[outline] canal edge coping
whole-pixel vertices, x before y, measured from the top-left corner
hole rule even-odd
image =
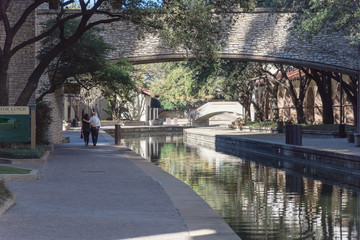
[[[262,149],[264,151],[257,151],[260,153],[267,153],[290,157],[294,157],[307,163],[331,170],[335,170],[355,174],[360,174],[360,160],[359,156],[348,154],[312,149],[301,146],[290,145],[259,140],[249,139],[240,136],[232,135],[224,135],[220,134],[218,135],[207,132],[205,133],[193,132],[184,129],[184,136],[196,142],[199,142],[213,145],[213,149],[221,148],[223,146],[216,146],[216,144],[227,146],[232,143],[234,149],[244,147],[252,150],[256,149],[259,150],[259,143],[261,143]]]

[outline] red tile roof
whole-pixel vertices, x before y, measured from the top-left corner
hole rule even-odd
[[[139,91],[140,91],[145,94],[151,96],[152,92],[152,91],[141,87],[137,87]]]
[[[305,74],[302,70],[299,75],[299,69],[293,68],[295,69],[293,69],[286,73],[287,77],[291,80],[297,80],[306,75]],[[277,76],[277,79],[281,79],[282,74],[280,71]]]

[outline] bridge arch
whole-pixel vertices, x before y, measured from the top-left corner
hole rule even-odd
[[[311,42],[299,39],[290,32],[291,22],[289,22],[294,13],[274,13],[269,9],[258,9],[251,13],[245,13],[240,10],[234,10],[228,14],[235,17],[236,21],[230,30],[227,39],[224,39],[226,45],[219,53],[220,57],[224,59],[238,61],[253,61],[260,62],[281,63],[289,65],[309,67],[339,72],[352,75],[357,75],[360,71],[360,59],[359,48],[350,44],[348,40],[338,33],[325,33],[319,34],[313,37]],[[192,59],[194,56],[187,55],[185,50],[180,48],[175,50],[165,45],[163,41],[152,35],[145,36],[145,39],[138,39],[138,35],[135,26],[120,22],[109,25],[104,25],[103,38],[117,49],[108,56],[113,59],[123,56],[135,64],[164,62],[169,61],[180,61],[186,59]]]
[[[227,39],[224,39],[225,45],[219,54],[222,59],[237,61],[252,61],[259,62],[280,63],[289,65],[309,67],[339,72],[351,75],[358,75],[360,72],[360,50],[358,46],[351,45],[347,39],[342,35],[338,33],[323,33],[315,35],[310,42],[300,39],[291,33],[290,29],[292,25],[290,20],[295,13],[275,13],[270,9],[259,8],[250,13],[245,12],[241,9],[237,9],[231,10],[228,14],[236,19],[234,24],[231,27]],[[173,61],[181,61],[185,59],[193,59],[195,56],[189,56],[186,50],[181,48],[175,49],[170,48],[160,39],[156,36],[148,34],[143,38],[139,38],[139,34],[135,25],[123,22],[113,22],[115,23],[103,25],[101,34],[104,40],[113,46],[115,50],[109,54],[109,59],[117,59],[121,56],[126,58],[131,62],[136,64],[166,62]],[[50,10],[37,11],[36,22],[36,26],[40,26],[45,20],[54,16],[54,11]],[[107,18],[100,14],[92,16],[92,20],[97,20]]]
[[[238,102],[222,101],[216,101],[214,102],[209,102],[203,105],[195,110],[191,113],[192,119],[192,125],[197,126],[208,126],[209,124],[209,118],[210,118],[217,115],[228,112],[235,113],[239,114],[243,119],[245,115],[245,114],[243,106],[239,103]]]

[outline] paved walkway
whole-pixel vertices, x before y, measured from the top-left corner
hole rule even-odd
[[[55,152],[47,164],[37,165],[41,173],[41,179],[35,182],[11,182],[7,184],[16,196],[16,205],[0,217],[0,239],[9,240],[31,240],[84,239],[89,240],[93,239],[104,240],[108,239],[155,240],[200,240],[239,239],[223,220],[196,194],[186,185],[140,157],[125,147],[115,147],[113,138],[105,133],[101,133],[96,147],[84,147],[79,130],[66,131],[64,135],[70,137],[70,143],[55,145]]]

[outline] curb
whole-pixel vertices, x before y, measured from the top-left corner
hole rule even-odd
[[[0,162],[2,163],[9,164],[25,164],[29,163],[34,164],[41,164],[46,163],[49,159],[51,155],[51,151],[47,150],[43,155],[41,158],[37,159],[18,159],[4,158],[0,158]]]
[[[5,213],[8,209],[15,205],[15,197],[12,195],[6,199],[3,203],[4,204],[0,205],[0,216]]]
[[[0,217],[3,214],[10,208],[14,205],[15,205],[15,197],[10,191],[10,195],[8,197],[2,201],[0,201]],[[0,182],[5,188],[5,189],[9,190],[6,185],[3,179],[0,176]]]
[[[35,181],[39,179],[39,171],[37,170],[30,170],[32,171],[28,174],[0,174],[0,178],[7,182],[10,181],[14,182],[27,181]]]

